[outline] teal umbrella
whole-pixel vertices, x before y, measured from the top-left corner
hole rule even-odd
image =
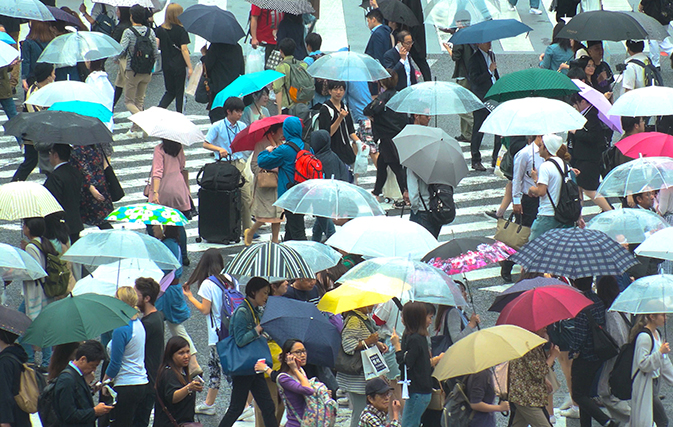
[[[185,226],[190,221],[179,210],[158,204],[147,203],[136,205],[130,205],[117,208],[106,217],[106,220],[129,222],[141,222],[148,225],[160,225]]]
[[[565,75],[561,73],[547,69],[537,68],[529,68],[502,76],[489,90],[484,99],[491,99],[500,102],[521,98],[530,97],[561,98],[579,92],[579,88]]]
[[[90,117],[98,118],[101,122],[106,123],[110,121],[112,117],[112,112],[102,104],[83,101],[61,101],[53,104],[49,109],[51,111],[60,111],[71,112]]]
[[[615,209],[599,214],[587,223],[587,229],[591,229],[603,232],[611,238],[619,243],[642,243],[650,236],[660,230],[669,227],[669,224],[659,215],[653,212],[642,209]]]
[[[609,310],[634,314],[644,314],[673,313],[673,275],[665,274],[656,275],[643,277],[631,283],[615,300]]]
[[[230,97],[241,97],[258,91],[277,80],[285,76],[284,74],[273,70],[265,70],[263,71],[257,72],[240,76],[216,95],[213,102],[212,108],[223,107],[226,100]]]

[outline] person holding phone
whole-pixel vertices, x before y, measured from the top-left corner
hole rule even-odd
[[[279,390],[287,409],[287,420],[286,427],[299,427],[304,415],[306,408],[305,396],[313,395],[314,391],[305,372],[302,367],[306,365],[307,359],[307,352],[305,347],[301,341],[297,339],[289,339],[284,343],[280,357],[281,365],[276,381],[282,390]]]

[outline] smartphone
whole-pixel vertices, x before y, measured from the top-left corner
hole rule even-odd
[[[199,382],[199,383],[204,384],[205,382],[201,376],[200,375],[196,375],[193,379],[194,379]]]

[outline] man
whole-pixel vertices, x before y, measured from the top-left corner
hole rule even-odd
[[[658,21],[666,30],[673,16],[669,13],[666,14],[662,13],[662,5],[669,3],[663,2],[656,0],[641,0],[638,7],[639,12],[645,13]],[[671,59],[671,63],[673,67],[673,56],[670,55],[673,53],[673,45],[668,39],[664,39],[663,41],[649,40],[649,45],[650,57],[653,65],[659,69],[660,69],[660,60],[661,52],[664,51]]]
[[[626,43],[628,57],[625,61],[626,67],[623,73],[622,86],[625,92],[635,89],[647,86],[650,83],[645,81],[645,69],[646,65],[650,64],[650,59],[643,53],[644,47],[644,42],[642,41],[627,40]]]
[[[367,405],[360,415],[359,427],[401,427],[400,416],[401,407],[399,401],[394,400],[390,404],[390,399],[393,389],[383,378],[375,378],[366,382],[365,393],[367,401]],[[391,422],[388,422],[388,413],[390,407],[392,410]]]
[[[254,49],[261,45],[265,47],[265,64],[272,52],[276,48],[277,43],[276,38],[276,33],[278,25],[283,18],[283,13],[274,10],[262,9],[255,5],[251,5],[250,16],[250,26],[251,44]]]
[[[398,91],[417,83],[415,70],[408,55],[414,43],[412,36],[408,31],[402,30],[396,36],[397,42],[396,46],[386,52],[384,56],[383,66],[388,69],[392,69],[398,74],[398,81],[396,89]]]
[[[108,413],[112,410],[114,406],[109,406],[102,402],[94,406],[91,390],[88,382],[85,378],[94,373],[101,361],[106,358],[105,350],[100,342],[95,340],[88,340],[80,345],[75,354],[75,360],[70,362],[59,375],[56,381],[54,391],[54,409],[61,423],[60,427],[81,426],[94,427],[96,418]]]
[[[71,245],[79,239],[79,234],[84,228],[81,217],[80,210],[82,179],[81,173],[69,163],[71,152],[71,146],[66,144],[54,144],[49,153],[49,162],[55,169],[47,178],[44,185],[57,200],[65,212],[65,221],[69,228]]]
[[[426,58],[427,54],[426,38],[424,21],[425,17],[423,12],[423,8],[421,0],[402,0],[402,3],[411,9],[420,24],[409,29],[415,41],[413,47],[410,51],[411,57],[418,67],[423,77],[424,81],[428,82],[432,80],[430,68]]]
[[[603,59],[604,51],[602,41],[588,41],[586,51],[593,61],[596,66],[595,71],[591,79],[591,85],[600,92],[607,95],[608,98],[612,98],[612,85],[615,81],[613,73],[609,65]]]
[[[475,49],[474,45],[468,44],[464,44],[452,46],[448,43],[444,43],[443,45],[450,55],[455,64],[452,78],[455,79],[456,83],[470,90],[470,85],[468,79],[468,63]],[[466,114],[459,114],[461,134],[455,139],[461,142],[467,142],[471,141],[473,130],[473,126],[474,120],[471,112]],[[464,11],[460,11],[456,13],[456,22],[457,28],[456,32],[470,25],[470,15]]]
[[[539,8],[540,4],[540,0],[529,0],[529,2],[530,8],[529,13],[533,15],[540,15],[543,13],[542,12]],[[511,11],[516,11],[516,5],[518,1],[519,0],[508,0],[508,9]]]
[[[472,91],[480,100],[484,101],[485,96],[489,89],[499,78],[495,56],[491,49],[491,42],[477,44],[477,49],[470,58],[468,64],[468,78]],[[484,133],[478,132],[489,113],[487,107],[473,112],[474,122],[473,129],[477,131],[472,133],[471,144],[471,164],[473,169],[482,172],[487,170],[482,164],[480,149]],[[499,136],[494,136],[494,145],[492,157],[492,167],[495,167],[501,144]]]
[[[636,279],[643,277],[658,274],[659,266],[664,260],[658,258],[646,257],[635,255],[638,264],[629,268],[626,273],[627,275]],[[656,192],[651,190],[629,196],[623,204],[624,208],[632,207],[636,209],[644,209],[656,213],[654,205],[655,204]],[[638,244],[628,244],[628,250],[633,253]]]
[[[307,68],[307,63],[298,61],[293,57],[296,47],[295,41],[289,38],[285,38],[278,43],[282,60],[280,64],[276,67],[276,71],[283,73],[284,77],[273,82],[273,89],[276,96],[276,102],[278,114],[287,114],[288,109],[295,104],[289,96],[289,91],[291,86],[290,73],[290,64],[296,61],[300,63],[302,67]]]
[[[136,279],[134,287],[138,296],[138,300],[137,307],[143,315],[141,321],[146,333],[144,361],[149,381],[147,393],[144,403],[140,404],[139,415],[134,422],[134,427],[146,427],[149,423],[149,419],[156,400],[156,394],[154,388],[157,374],[161,366],[164,349],[164,317],[163,313],[157,310],[154,305],[159,294],[160,290],[159,284],[152,278],[147,278],[141,277]]]
[[[245,178],[245,169],[247,161],[251,153],[250,151],[231,153],[231,144],[238,133],[246,128],[246,124],[240,121],[245,106],[242,100],[237,97],[230,97],[225,102],[223,108],[227,116],[223,119],[214,123],[209,130],[206,136],[206,140],[203,144],[203,148],[216,152],[218,157],[223,159],[230,155],[231,162],[241,173]],[[252,226],[252,222],[250,210],[252,203],[252,180],[246,178],[244,185],[241,188],[241,208],[242,230],[248,229]]]
[[[308,54],[303,60],[308,66],[312,65],[315,61],[325,54],[321,51],[322,40],[321,36],[317,33],[313,32],[306,36],[305,41],[306,47]]]
[[[288,287],[286,292],[283,296],[287,298],[293,299],[305,302],[309,302],[315,305],[317,305],[321,296],[320,289],[316,285],[316,279],[308,278],[301,278],[293,280],[295,281]]]
[[[382,64],[384,63],[384,56],[386,52],[392,48],[392,32],[391,28],[383,23],[384,18],[382,12],[378,9],[373,9],[366,14],[367,27],[372,31],[364,53],[371,56]]]

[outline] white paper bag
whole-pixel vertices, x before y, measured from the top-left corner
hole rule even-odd
[[[368,380],[381,376],[389,372],[389,369],[384,359],[377,346],[373,346],[361,351],[361,354],[365,379]]]
[[[185,92],[187,94],[194,96],[198,86],[201,76],[203,72],[203,66],[201,61],[198,61],[197,65],[193,69],[192,75],[189,79]]]

